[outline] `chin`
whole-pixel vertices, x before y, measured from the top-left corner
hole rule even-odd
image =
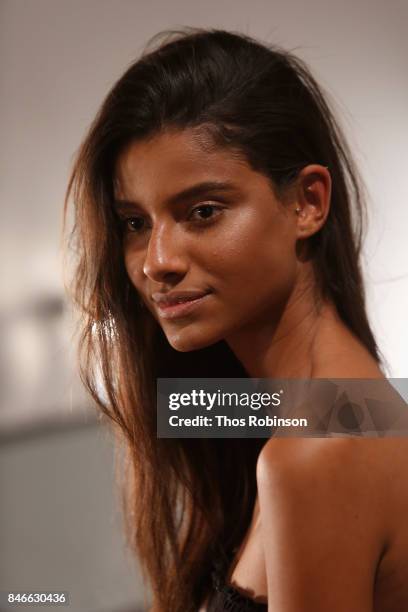
[[[194,333],[190,330],[186,329],[177,331],[167,331],[163,330],[170,345],[178,352],[189,352],[203,349],[214,344],[223,339],[223,336],[213,333],[214,334],[198,333]]]

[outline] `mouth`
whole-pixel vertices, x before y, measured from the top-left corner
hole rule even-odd
[[[197,297],[193,297],[189,299],[184,299],[177,303],[168,304],[164,303],[157,303],[157,309],[160,317],[164,319],[175,319],[187,316],[201,306],[205,300],[209,297],[210,293],[207,293]]]

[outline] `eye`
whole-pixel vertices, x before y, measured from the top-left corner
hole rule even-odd
[[[212,220],[216,217],[222,212],[222,207],[211,204],[203,204],[194,208],[193,208],[189,216],[193,221],[200,223],[204,223]]]
[[[122,218],[121,223],[125,231],[136,233],[141,233],[145,228],[145,219],[140,216],[136,217]]]
[[[187,220],[195,225],[209,225],[219,214],[223,212],[223,207],[211,204],[202,204],[192,209],[188,215]],[[140,216],[124,217],[119,221],[125,233],[141,234],[146,231],[149,227],[144,216],[138,215]]]

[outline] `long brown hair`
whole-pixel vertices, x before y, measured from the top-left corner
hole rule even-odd
[[[264,439],[156,439],[156,378],[161,377],[244,377],[248,375],[224,342],[186,354],[174,350],[130,283],[124,266],[120,227],[112,207],[114,168],[118,155],[129,142],[144,139],[166,128],[204,127],[215,145],[243,154],[251,167],[269,177],[274,188],[283,193],[304,166],[315,162],[329,167],[332,179],[331,211],[323,228],[313,237],[315,278],[323,296],[332,299],[343,321],[379,362],[377,347],[367,318],[359,262],[363,200],[360,180],[344,139],[320,87],[302,61],[290,53],[272,45],[262,44],[245,35],[221,30],[188,29],[183,32],[171,32],[157,48],[144,53],[115,84],[102,105],[78,153],[68,188],[66,203],[73,198],[75,219],[71,236],[76,259],[74,294],[83,316],[80,349],[82,378],[100,408],[116,425],[126,443],[128,463],[125,496],[125,506],[130,541],[141,562],[153,594],[153,609],[168,612],[193,612],[201,605],[210,587],[211,560],[218,551],[230,551],[240,544],[250,521],[256,493],[255,465]]]

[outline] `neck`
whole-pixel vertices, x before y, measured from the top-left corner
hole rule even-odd
[[[240,329],[226,339],[228,344],[251,378],[310,378],[315,368],[319,353],[320,338],[323,321],[331,321],[335,324],[337,314],[334,305],[328,302],[319,302],[316,298],[311,284],[296,287],[281,313],[274,317],[269,314],[257,322]]]

